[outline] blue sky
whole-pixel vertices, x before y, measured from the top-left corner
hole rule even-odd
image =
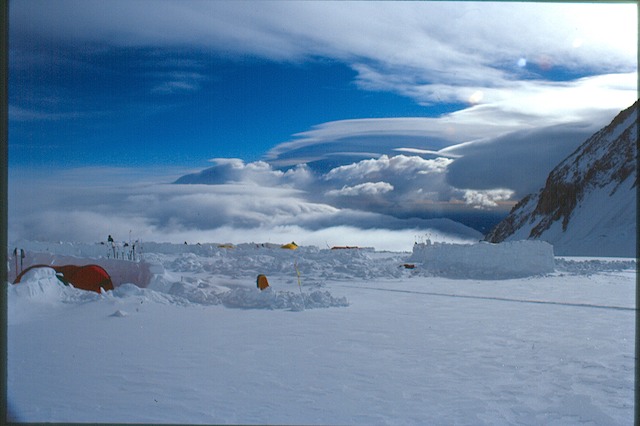
[[[170,240],[270,235],[278,228],[281,235],[316,242],[318,229],[345,226],[355,238],[377,227],[414,235],[429,228],[429,219],[462,214],[504,214],[518,199],[541,186],[552,167],[637,98],[637,13],[635,4],[574,4],[455,2],[349,2],[136,0],[124,1],[23,0],[10,3],[9,101],[10,235],[15,238],[91,240],[106,232],[135,226],[142,236],[161,235]],[[257,216],[240,220],[256,185],[263,207],[289,203],[292,210],[278,216],[266,207]],[[205,211],[222,198],[231,207],[216,218],[197,220],[182,211]],[[98,195],[109,208],[70,199],[79,191]],[[70,211],[76,216],[75,226],[54,232],[51,225]],[[24,199],[25,188],[47,196]],[[190,184],[163,185],[186,175]],[[142,199],[158,201],[156,208],[137,203]]]
[[[437,116],[466,106],[458,103],[421,106],[410,98],[391,92],[359,89],[355,83],[356,72],[344,64],[334,60],[313,59],[303,63],[276,62],[250,57],[229,58],[213,52],[183,52],[178,49],[122,48],[95,52],[89,47],[38,40],[23,41],[18,35],[12,45],[18,49],[24,43],[41,62],[24,70],[18,61],[12,66],[10,104],[15,106],[12,123],[11,165],[39,164],[58,167],[105,164],[135,166],[163,163],[192,166],[211,157],[235,157],[250,161],[259,160],[271,148],[289,139],[293,134],[319,123],[344,119]]]

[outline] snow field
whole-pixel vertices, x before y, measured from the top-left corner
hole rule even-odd
[[[498,280],[456,279],[437,276],[419,264],[412,271],[401,267],[410,254],[352,250],[340,252],[314,249],[262,251],[247,248],[203,255],[191,252],[146,253],[146,261],[163,266],[164,272],[154,276],[146,289],[126,283],[103,295],[64,287],[45,270],[8,289],[8,389],[11,412],[21,421],[255,424],[511,424],[632,424],[633,408],[635,260],[556,258],[556,271],[524,278]],[[299,266],[305,303],[319,292],[319,310],[294,304],[300,296],[294,262]],[[266,273],[272,289],[265,293],[255,289],[255,274]]]

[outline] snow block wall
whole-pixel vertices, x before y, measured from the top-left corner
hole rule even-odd
[[[413,254],[408,261],[421,263],[424,269],[436,275],[454,278],[501,279],[517,278],[545,274],[553,272],[555,268],[554,254],[552,245],[543,241],[523,240],[495,244],[484,242],[470,245],[458,244],[434,243],[428,242],[414,245]]]

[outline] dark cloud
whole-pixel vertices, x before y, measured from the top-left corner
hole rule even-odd
[[[534,192],[543,186],[549,172],[598,129],[592,126],[582,125],[558,125],[550,127],[513,132],[499,137],[486,139],[447,148],[444,152],[461,156],[448,167],[446,181],[450,185],[455,187],[479,190],[487,190],[499,188],[511,189],[515,192],[514,199],[519,199],[530,193]]]

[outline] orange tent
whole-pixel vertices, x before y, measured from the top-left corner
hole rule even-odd
[[[83,266],[69,265],[58,266],[48,265],[34,265],[26,269],[20,273],[13,284],[19,283],[26,272],[35,268],[45,267],[54,269],[56,273],[62,275],[61,280],[66,284],[70,284],[79,289],[100,293],[101,289],[108,290],[113,290],[114,286],[109,275],[101,266],[92,264]]]
[[[257,276],[257,288],[260,288],[258,289],[263,290],[269,287],[268,281],[266,276],[262,274],[261,274]]]

